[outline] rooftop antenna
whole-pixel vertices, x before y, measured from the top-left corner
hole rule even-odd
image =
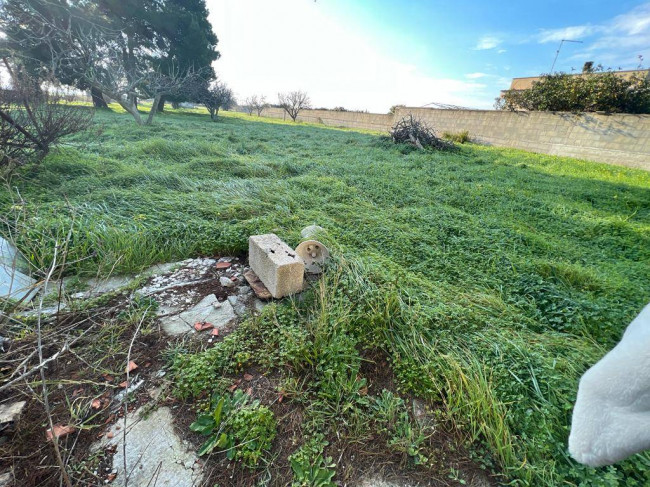
[[[581,43],[583,43],[583,41],[564,39],[562,39],[556,53],[551,69],[550,74],[552,74],[554,70],[555,65],[561,49],[564,42]]]

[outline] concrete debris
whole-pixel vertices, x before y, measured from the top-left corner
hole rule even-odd
[[[298,245],[295,252],[303,259],[305,266],[305,272],[313,274],[318,274],[322,273],[322,267],[329,258],[330,253],[326,246],[317,240],[306,240]]]
[[[126,456],[128,483],[129,487],[143,487],[155,485],[159,487],[193,487],[201,484],[203,474],[198,459],[190,446],[175,433],[173,426],[174,421],[170,408],[163,407],[146,415],[144,407],[126,416]],[[111,485],[125,486],[124,455],[124,422],[120,421],[113,425],[101,441],[93,447],[94,450],[117,446],[113,460],[113,472],[117,475]]]
[[[141,387],[144,383],[144,379],[136,380],[130,378],[131,383],[128,388],[125,389],[116,394],[113,398],[113,402],[116,404],[122,403],[125,398],[130,394],[134,392]]]
[[[233,307],[229,301],[219,302],[215,295],[212,294],[202,299],[200,302],[190,309],[174,316],[169,315],[162,318],[161,323],[164,331],[170,335],[178,335],[192,331],[194,331],[194,324],[198,322],[207,322],[213,324],[215,328],[222,328],[230,324],[236,317]]]
[[[252,270],[249,270],[244,273],[244,277],[251,287],[258,299],[267,300],[273,298],[270,292],[259,278]]]
[[[38,290],[36,286],[37,281],[14,268],[10,266],[0,265],[0,298],[28,301],[34,297]]]
[[[252,270],[264,284],[274,298],[279,298],[303,291],[305,266],[302,259],[284,242],[275,234],[249,236],[249,264]]]

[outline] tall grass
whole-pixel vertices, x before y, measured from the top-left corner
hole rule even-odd
[[[359,385],[354,378],[360,347],[382,347],[386,352],[403,389],[445,404],[451,418],[468,433],[482,457],[504,472],[506,481],[521,485],[642,485],[650,471],[648,456],[640,455],[609,468],[591,469],[572,462],[565,448],[579,375],[611,347],[650,295],[650,173],[571,159],[467,144],[452,153],[415,152],[392,145],[372,134],[228,114],[211,124],[206,114],[169,112],[160,116],[153,127],[136,127],[117,112],[97,114],[100,133],[77,135],[38,166],[24,168],[0,194],[1,211],[12,212],[18,191],[23,199],[16,239],[34,266],[45,268],[51,260],[52,242],[74,219],[70,271],[80,273],[134,272],[150,264],[201,255],[245,252],[250,234],[274,232],[291,244],[298,244],[300,228],[315,223],[326,227],[335,256],[346,256],[338,271],[324,282],[317,313],[297,303],[300,325],[289,328],[286,346],[306,329],[318,345],[299,351],[314,368],[334,358],[347,365],[330,378],[349,392]],[[333,328],[346,331],[335,345],[330,340]],[[342,402],[329,398],[331,407]]]

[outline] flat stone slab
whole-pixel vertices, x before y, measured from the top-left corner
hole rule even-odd
[[[29,300],[35,295],[38,290],[33,287],[36,285],[37,281],[19,271],[3,265],[0,265],[0,297],[18,300]]]
[[[104,279],[92,278],[87,281],[89,288],[89,293],[93,295],[99,295],[115,291],[128,285],[135,279],[131,276],[114,276]]]
[[[216,328],[222,328],[228,325],[237,318],[232,305],[228,300],[219,302],[215,295],[211,294],[204,298],[192,308],[177,315],[168,315],[161,318],[161,324],[165,332],[170,335],[178,335],[194,331],[194,324],[198,322],[207,322],[212,324]]]
[[[374,477],[368,478],[362,480],[358,485],[360,487],[416,487],[416,484],[398,483],[384,480],[378,477]]]
[[[140,414],[142,408],[128,415],[126,423],[126,451],[128,487],[193,487],[201,485],[202,471],[194,451],[175,434],[173,427],[173,417],[170,409],[165,406],[143,417]],[[124,455],[123,447],[124,441],[124,421],[120,420],[110,428],[113,438],[106,437],[93,447],[95,449],[118,445],[113,459],[113,470],[117,475],[111,486],[125,486]]]
[[[4,238],[0,236],[0,264],[6,267],[10,267],[11,268],[15,267],[17,262],[19,258],[17,250],[11,243]]]

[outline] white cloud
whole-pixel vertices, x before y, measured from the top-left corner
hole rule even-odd
[[[561,40],[578,40],[582,37],[588,36],[595,32],[598,28],[591,25],[582,25],[578,26],[574,26],[556,29],[544,29],[539,33],[538,40],[540,43],[557,42],[561,42]]]
[[[214,65],[220,78],[232,87],[240,99],[256,94],[264,94],[269,102],[276,102],[278,92],[301,89],[309,93],[313,106],[322,107],[343,106],[350,109],[365,109],[376,112],[387,112],[391,105],[402,104],[417,106],[435,102],[475,107],[490,107],[494,94],[484,85],[471,80],[436,77],[423,73],[416,67],[389,56],[370,39],[363,36],[355,25],[349,24],[343,19],[330,17],[320,2],[306,2],[302,0],[286,0],[279,2],[264,0],[208,0],[210,19],[219,38],[221,57]]]
[[[503,42],[499,37],[488,35],[489,36],[484,36],[479,39],[475,48],[475,50],[486,50],[493,49],[499,46]]]
[[[631,36],[650,32],[650,2],[637,7],[627,14],[619,15],[613,19],[612,26],[614,30],[619,30]]]
[[[574,61],[580,64],[587,60],[591,60],[613,69],[631,69],[636,68],[639,62],[638,58],[639,54],[646,58],[650,57],[650,2],[636,7],[630,11],[597,25],[585,25],[568,27],[560,29],[547,29],[540,31],[536,38],[539,43],[552,42],[558,42],[562,39],[577,39],[584,38],[584,44],[568,58],[568,61]]]
[[[474,79],[487,77],[491,75],[489,75],[485,73],[479,72],[474,72],[476,73],[471,73],[465,74],[465,77],[469,79]]]
[[[496,52],[499,54],[502,54],[508,51],[505,49],[500,49]]]

